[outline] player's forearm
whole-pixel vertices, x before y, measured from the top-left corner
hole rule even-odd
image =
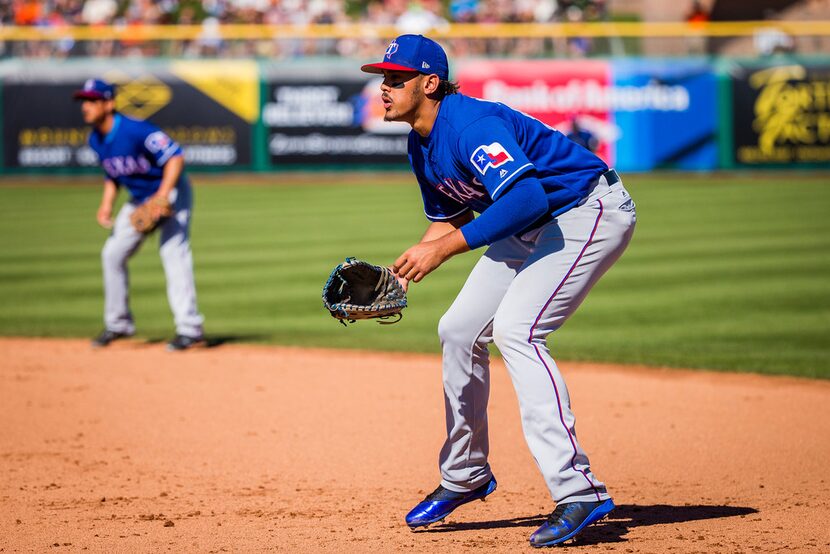
[[[179,155],[169,159],[163,167],[162,179],[158,190],[156,194],[162,197],[167,198],[169,194],[175,187],[184,169],[184,160],[183,156]]]
[[[436,240],[449,234],[456,230],[466,223],[472,220],[473,216],[472,212],[468,212],[457,218],[448,221],[432,222],[428,227],[421,239],[420,242],[426,242]]]
[[[420,242],[426,242],[437,239],[456,229],[449,222],[434,222],[429,225],[421,238]]]
[[[100,206],[103,208],[107,208],[111,209],[115,202],[116,196],[117,198],[118,189],[115,183],[111,180],[107,179],[104,184]]]
[[[440,244],[440,248],[443,255],[444,260],[448,259],[454,255],[469,251],[470,248],[463,234],[460,229],[454,229],[454,230],[444,235],[436,240],[436,243]]]

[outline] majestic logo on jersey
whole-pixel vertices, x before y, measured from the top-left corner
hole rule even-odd
[[[385,52],[385,57],[391,59],[391,56],[396,52],[397,52],[399,46],[396,41],[392,41],[387,48]]]
[[[496,141],[488,145],[482,145],[475,149],[470,160],[479,172],[484,175],[489,168],[497,168],[514,159],[501,144]]]

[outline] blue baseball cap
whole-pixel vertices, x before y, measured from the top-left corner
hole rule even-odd
[[[399,71],[413,71],[428,75],[435,74],[442,80],[449,80],[448,60],[444,50],[438,43],[421,35],[404,34],[394,39],[386,49],[382,62],[363,65],[360,70],[367,73],[382,74],[384,70]]]
[[[73,95],[73,99],[90,100],[112,100],[115,96],[115,86],[101,79],[88,79],[84,84],[82,89],[77,91]]]

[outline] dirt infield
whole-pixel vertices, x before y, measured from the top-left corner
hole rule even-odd
[[[503,365],[494,362],[490,410],[491,462],[500,487],[488,500],[461,507],[447,522],[413,534],[402,522],[405,512],[438,484],[437,453],[443,438],[443,405],[438,357],[227,345],[184,353],[166,353],[160,345],[129,341],[97,352],[80,340],[0,339],[0,551],[216,552],[273,551],[298,552],[397,552],[531,551],[526,539],[553,507],[522,437],[515,394]],[[830,544],[830,383],[793,379],[563,363],[578,421],[578,431],[598,476],[606,482],[619,507],[609,519],[585,531],[569,552],[829,552]]]

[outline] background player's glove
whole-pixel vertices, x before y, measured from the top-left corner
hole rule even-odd
[[[172,206],[167,199],[159,196],[154,196],[137,207],[130,216],[131,223],[136,230],[141,233],[150,233],[158,227],[162,220],[172,215],[173,211]]]
[[[331,314],[345,325],[345,321],[353,322],[360,319],[399,317],[393,321],[379,323],[396,323],[402,317],[401,310],[407,306],[406,293],[395,275],[388,268],[374,265],[354,258],[346,258],[345,262],[335,267],[324,286],[322,295],[324,306]]]

